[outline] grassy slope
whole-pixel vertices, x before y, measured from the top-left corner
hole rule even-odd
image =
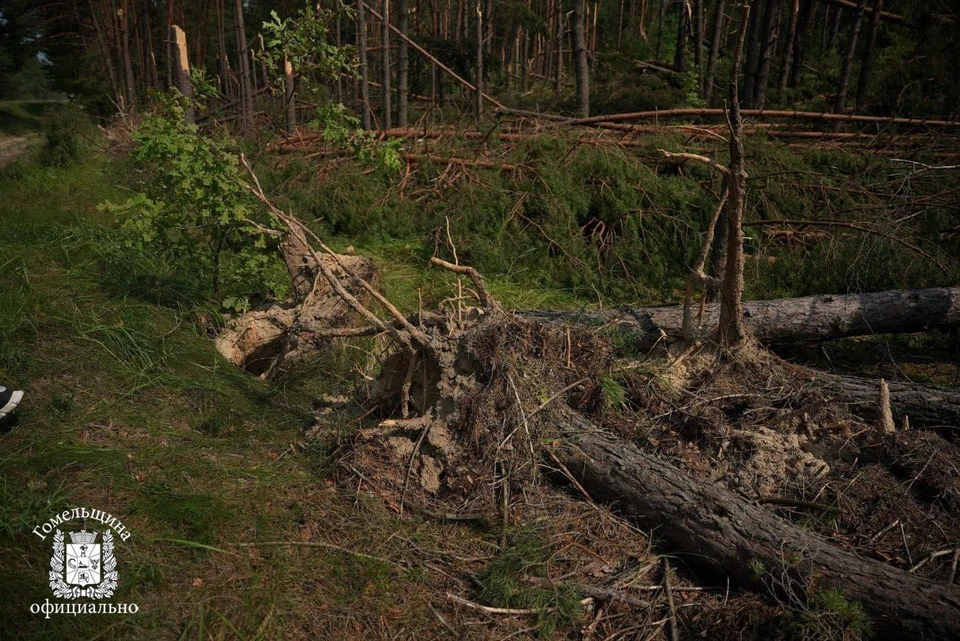
[[[403,553],[384,539],[399,529],[416,538],[418,525],[391,521],[383,511],[324,483],[323,455],[284,455],[310,417],[305,395],[271,387],[228,366],[192,324],[193,315],[141,299],[117,288],[123,276],[106,268],[102,249],[112,241],[95,204],[117,192],[110,165],[101,160],[62,170],[32,168],[9,175],[2,182],[0,274],[0,382],[28,390],[24,406],[0,431],[0,546],[9,562],[0,567],[0,628],[8,638],[58,638],[102,634],[102,638],[268,638],[345,633],[364,636],[386,626],[397,629],[428,612],[416,587],[417,573],[319,547],[230,547],[233,543],[256,541],[330,541],[396,560]],[[28,613],[29,606],[50,596],[46,580],[52,548],[31,533],[32,529],[70,505],[106,510],[122,520],[134,536],[116,546],[120,584],[117,600],[141,604],[137,617],[84,616],[44,618]],[[415,627],[438,625],[432,618]]]

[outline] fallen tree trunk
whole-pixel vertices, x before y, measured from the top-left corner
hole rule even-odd
[[[941,118],[933,119],[871,116],[859,114],[852,114],[782,110],[772,110],[742,109],[743,117],[758,118],[766,117],[771,118],[808,119],[841,122],[851,122],[896,125],[908,125],[947,128],[960,127],[960,121],[952,121]],[[568,125],[583,126],[610,123],[625,122],[648,119],[656,119],[672,117],[723,117],[727,110],[715,108],[679,108],[673,109],[600,115],[595,117],[567,119],[559,121]]]
[[[888,381],[891,409],[898,428],[907,416],[911,426],[929,429],[944,428],[960,429],[960,390],[949,388],[894,381]],[[818,373],[816,382],[824,391],[845,403],[852,412],[869,420],[877,419],[879,415],[878,405],[879,381],[875,379],[824,373]]]
[[[782,582],[786,575],[796,582],[782,588],[790,591],[800,586],[817,590],[838,589],[848,598],[858,600],[872,617],[877,638],[960,639],[960,588],[939,584],[873,560],[863,559],[714,484],[695,480],[674,466],[608,435],[572,410],[566,414],[565,428],[573,439],[555,453],[594,500],[614,505],[625,515],[651,530],[679,553],[688,555],[689,562],[730,576],[741,584],[767,590],[755,572],[759,560],[769,581]]]
[[[919,290],[894,290],[863,294],[832,295],[744,302],[745,320],[753,335],[764,344],[782,344],[810,342],[854,336],[890,333],[909,333],[960,325],[960,288],[932,288]],[[629,333],[637,348],[647,350],[662,342],[681,335],[683,308],[677,305],[629,309],[621,308],[599,311],[520,311],[519,315],[544,321],[558,321],[617,326],[622,332]],[[705,305],[701,326],[708,329],[716,327],[719,320],[719,306],[715,304]]]

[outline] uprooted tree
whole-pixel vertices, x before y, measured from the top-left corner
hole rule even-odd
[[[337,401],[336,411],[357,410],[361,426],[344,469],[377,476],[379,492],[388,492],[397,509],[443,507],[487,515],[506,524],[541,483],[548,480],[591,500],[614,506],[619,512],[655,530],[664,544],[694,564],[720,571],[746,586],[761,586],[755,568],[785,579],[780,589],[800,592],[833,588],[863,603],[882,638],[955,638],[960,627],[960,591],[874,560],[865,559],[795,525],[720,484],[695,478],[675,465],[642,450],[590,418],[603,407],[603,376],[614,367],[614,350],[604,333],[588,326],[571,326],[510,313],[497,304],[480,273],[459,263],[451,242],[452,262],[435,256],[432,264],[456,274],[458,292],[442,310],[403,315],[376,287],[357,259],[336,254],[304,224],[273,205],[254,177],[250,189],[285,228],[263,232],[280,236],[297,301],[284,334],[284,352],[303,339],[319,345],[339,336],[380,335],[388,344],[378,377],[358,387],[349,401]],[[684,364],[687,374],[743,379],[748,384],[774,377],[806,406],[824,405],[845,393],[840,386],[828,393],[809,387],[812,372],[787,365],[760,349],[746,361],[703,349],[704,356],[689,356]],[[348,312],[334,327],[305,329],[305,319],[320,296],[335,296]],[[370,310],[375,303],[391,317],[385,321]],[[323,416],[315,430],[323,430]]]

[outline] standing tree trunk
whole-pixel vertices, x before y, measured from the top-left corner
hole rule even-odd
[[[124,110],[126,114],[131,114],[135,110],[136,90],[130,48],[129,19],[129,0],[123,0],[119,14],[119,23],[121,34],[122,52],[121,50],[124,78]]]
[[[284,73],[285,85],[284,99],[286,107],[285,111],[286,115],[286,131],[291,134],[295,132],[297,119],[296,114],[295,85],[294,75],[292,66],[289,60],[284,58]]]
[[[725,19],[725,12],[726,0],[718,0],[717,2],[709,53],[708,58],[703,90],[704,99],[708,106],[712,93],[717,61],[723,36],[723,27]]]
[[[240,72],[241,98],[242,115],[245,126],[253,126],[253,96],[250,61],[248,56],[243,11],[243,0],[235,0],[235,12],[236,34]]]
[[[408,0],[398,0],[398,26],[402,35],[398,47],[398,127],[406,127],[408,120],[408,112],[409,92],[408,83],[409,61],[409,45],[405,38],[409,37],[409,13]]]
[[[680,14],[678,22],[674,60],[674,67],[677,72],[682,73],[685,71],[685,56],[687,28],[687,11],[685,2],[679,2]]]
[[[869,78],[875,52],[874,51],[877,36],[881,19],[881,13],[883,4],[883,0],[875,0],[871,16],[869,36],[863,56],[858,83],[855,105],[855,109],[859,110],[866,101],[869,84]]]
[[[483,109],[483,69],[484,49],[483,45],[484,41],[483,33],[483,9],[481,0],[477,0],[476,7],[476,42],[475,83],[475,111],[478,118],[482,115]]]
[[[357,46],[359,51],[359,67],[360,77],[359,82],[360,106],[362,117],[362,126],[364,130],[371,130],[371,115],[369,99],[368,71],[367,38],[365,11],[365,0],[358,0],[357,4],[356,37]]]
[[[693,7],[694,64],[695,64],[697,71],[698,91],[700,96],[704,96],[705,71],[703,61],[704,31],[704,11],[703,0],[694,0]]]
[[[759,54],[761,46],[761,26],[763,3],[768,0],[758,0],[749,12],[746,41],[745,62],[743,88],[743,99],[745,108],[752,108],[756,82],[756,78],[759,65]]]
[[[777,37],[777,29],[781,0],[769,0],[766,4],[766,11],[762,34],[761,48],[754,96],[752,102],[753,107],[757,109],[763,109],[765,105],[766,93],[769,82],[770,70]]]
[[[795,87],[798,81],[803,66],[805,61],[807,46],[805,37],[808,28],[813,19],[813,14],[817,5],[814,0],[802,0],[796,35],[793,50],[793,59],[788,80],[788,87]]]
[[[664,17],[667,0],[660,0],[658,8],[657,39],[655,51],[655,57],[657,61],[661,60],[662,46],[663,39]]]
[[[783,64],[779,86],[779,96],[782,99],[786,91],[794,58],[793,53],[796,46],[795,41],[797,36],[797,32],[800,4],[800,0],[793,0],[786,43],[786,48],[783,57]]]
[[[175,85],[186,101],[185,120],[190,124],[194,123],[195,118],[191,77],[187,49],[187,43],[184,31],[178,25],[172,25],[170,29],[170,38],[173,54],[173,76]]]
[[[843,111],[849,87],[849,83],[853,65],[859,35],[861,28],[867,0],[860,0],[858,4],[856,17],[855,17],[842,68],[839,88],[834,107],[834,111],[839,113]]]
[[[584,28],[584,0],[573,0],[573,41],[575,68],[577,110],[580,117],[589,117],[590,101],[589,67]]]
[[[563,11],[562,0],[555,0],[555,21],[556,25],[555,42],[555,56],[554,79],[554,85],[555,93],[558,99],[561,97],[562,89],[563,48],[564,33],[563,22]]]
[[[726,262],[721,294],[721,306],[719,328],[721,344],[729,348],[740,346],[748,336],[743,320],[744,261],[742,220],[743,216],[747,175],[745,169],[743,140],[743,123],[740,109],[738,87],[742,54],[749,20],[750,6],[749,0],[744,0],[741,10],[741,23],[735,48],[729,85],[730,164],[727,179],[728,196],[725,215],[727,224],[726,245]]]
[[[392,109],[390,55],[390,0],[383,0],[382,5],[382,43],[382,85],[383,119],[382,124],[384,132],[392,128]]]

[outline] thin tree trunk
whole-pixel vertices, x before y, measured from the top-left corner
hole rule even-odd
[[[588,60],[584,29],[584,0],[573,0],[573,42],[575,66],[577,111],[580,117],[589,117],[590,105],[590,92]]]
[[[729,89],[730,162],[727,180],[728,197],[725,214],[727,219],[726,258],[725,272],[721,293],[721,307],[719,323],[720,343],[727,347],[736,347],[743,343],[748,335],[743,320],[744,261],[742,220],[743,216],[747,176],[745,169],[743,136],[743,123],[740,110],[738,86],[743,48],[749,19],[750,7],[749,0],[744,0],[741,11],[741,25],[734,53]]]
[[[243,120],[246,127],[253,126],[253,96],[250,67],[247,49],[242,0],[235,0],[235,11],[236,35],[241,78],[240,79],[241,89],[240,94]]]
[[[700,97],[704,96],[705,69],[703,62],[704,32],[704,11],[703,0],[694,0],[693,6],[694,63],[697,70],[698,89]]]
[[[794,51],[796,47],[796,43],[800,4],[800,0],[793,0],[786,43],[786,47],[783,58],[783,64],[779,86],[779,95],[782,100],[785,95],[794,60]]]
[[[336,7],[335,36],[335,45],[339,50],[342,46],[342,33],[343,29],[342,20],[343,15],[340,0],[338,0]],[[344,101],[344,87],[343,76],[338,73],[335,83],[335,95],[336,101],[342,105]],[[255,72],[253,77],[256,78]]]
[[[798,20],[796,37],[794,43],[793,56],[788,83],[788,87],[792,88],[796,86],[803,66],[805,62],[807,48],[806,39],[806,34],[809,27],[814,18],[813,14],[817,5],[815,4],[814,0],[802,0],[800,14]]]
[[[665,9],[667,0],[659,0],[658,15],[657,41],[655,51],[655,57],[657,60],[661,60],[663,39],[664,19]]]
[[[130,47],[129,20],[129,0],[123,0],[121,4],[121,8],[119,12],[119,24],[121,35],[122,50],[121,52],[124,75],[125,101],[125,110],[127,114],[131,114],[135,111],[136,105],[136,91]]]
[[[408,120],[408,107],[409,95],[408,83],[409,61],[409,46],[405,38],[409,36],[409,13],[408,0],[398,0],[398,27],[402,35],[398,47],[398,127],[406,127]]]
[[[761,28],[764,2],[768,0],[757,0],[749,12],[748,31],[745,44],[746,48],[745,53],[744,70],[743,93],[744,106],[752,109],[756,82],[756,78],[759,66],[759,54],[761,46]]]
[[[122,94],[110,49],[107,36],[101,22],[98,18],[96,8],[93,4],[93,0],[89,0],[90,8],[92,22],[93,22],[102,59],[106,68],[110,82],[113,96],[118,105],[122,100]],[[168,68],[168,75],[172,72]],[[171,80],[168,86],[173,84]]]
[[[563,21],[563,13],[562,0],[555,0],[556,23],[555,46],[554,89],[558,100],[561,96],[562,90],[563,47],[564,34]]]
[[[382,50],[382,74],[381,78],[382,88],[382,102],[383,116],[382,125],[384,130],[392,129],[392,106],[391,83],[390,54],[390,0],[382,0],[381,20],[382,26],[381,42]]]
[[[284,96],[286,119],[286,131],[291,134],[295,132],[297,121],[296,113],[295,84],[294,72],[291,64],[288,59],[284,59],[284,87],[285,89]]]
[[[685,56],[687,33],[687,27],[688,23],[687,18],[686,2],[680,2],[679,7],[680,13],[676,38],[674,61],[674,67],[677,72],[682,73],[685,71]]]
[[[765,105],[766,95],[772,63],[772,59],[776,44],[778,19],[782,0],[768,0],[762,34],[762,44],[754,96],[752,103],[755,109],[763,109]]]
[[[860,110],[866,101],[869,84],[869,78],[875,54],[875,44],[881,20],[881,13],[883,4],[883,0],[875,0],[873,11],[871,15],[869,36],[863,56],[862,61],[859,78],[855,105],[855,109]]]
[[[843,111],[848,91],[859,35],[861,28],[867,0],[859,0],[858,7],[856,17],[855,17],[842,68],[839,88],[834,107],[834,111],[838,113]]]
[[[477,0],[475,9],[476,13],[476,47],[475,52],[476,56],[475,67],[475,111],[478,118],[482,115],[484,98],[483,97],[483,77],[484,49],[483,44],[484,40],[483,35],[483,9],[481,0]]]
[[[722,39],[725,16],[726,0],[718,0],[714,20],[714,26],[710,46],[707,65],[706,74],[704,81],[704,99],[708,106],[712,95],[714,78]]]
[[[360,107],[362,118],[362,126],[364,130],[370,130],[372,126],[369,96],[368,74],[367,35],[364,0],[357,0],[356,40],[359,53],[359,65],[360,77],[359,81]]]
[[[172,25],[170,29],[170,40],[172,45],[174,57],[174,80],[177,88],[186,100],[185,119],[191,125],[195,120],[193,101],[192,83],[191,79],[186,36],[183,30],[178,25]]]
[[[624,8],[625,0],[619,0],[618,28],[617,33],[617,38],[616,42],[618,51],[622,45],[622,38],[624,27]]]
[[[270,87],[268,72],[266,64],[261,65],[262,80],[265,87]],[[265,45],[264,40],[262,34],[258,34],[258,36],[261,52],[264,60],[265,58]],[[272,96],[272,87],[270,90]]]

